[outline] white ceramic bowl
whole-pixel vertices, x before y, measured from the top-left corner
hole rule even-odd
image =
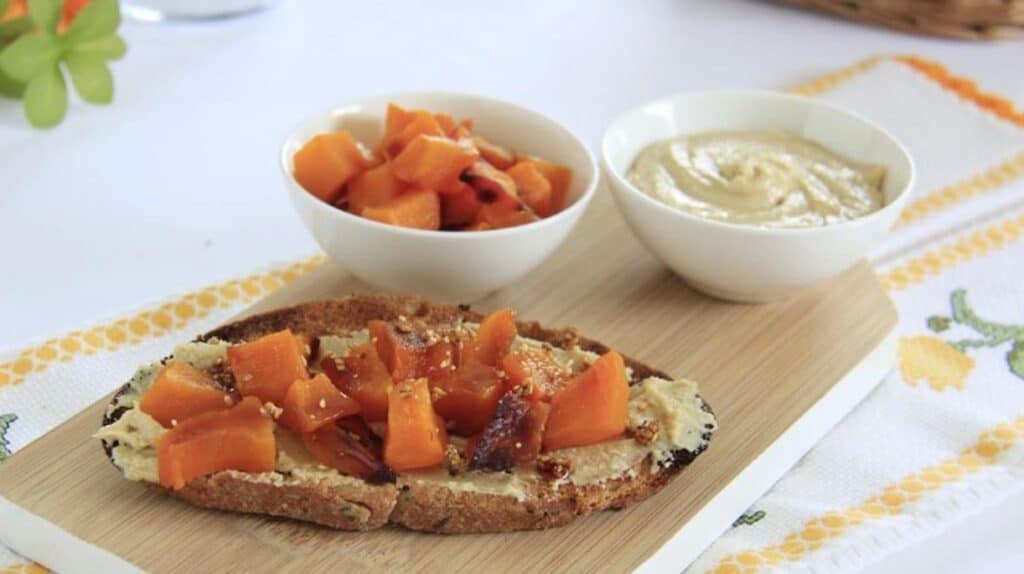
[[[617,202],[635,235],[652,253],[696,289],[728,301],[761,302],[782,298],[841,273],[862,258],[885,236],[906,202],[915,179],[912,159],[900,143],[881,128],[843,109],[815,100],[772,92],[731,91],[682,94],[649,103],[617,118],[606,131],[602,144],[602,164]],[[887,166],[884,190],[886,205],[876,212],[857,219],[823,227],[791,229],[772,229],[713,221],[675,209],[639,191],[625,177],[638,153],[650,143],[682,134],[710,131],[783,129],[815,141],[844,156],[857,161]]]
[[[389,291],[419,295],[449,302],[474,301],[523,277],[551,254],[569,234],[594,195],[598,179],[596,161],[584,144],[565,127],[542,115],[513,104],[484,97],[451,93],[423,92],[372,97],[351,102],[301,123],[285,140],[280,157],[285,183],[295,208],[318,243],[329,256],[365,282]],[[451,232],[408,229],[361,218],[324,203],[305,191],[293,177],[293,156],[310,138],[321,133],[347,128],[358,140],[374,144],[382,137],[386,105],[391,101],[408,108],[421,108],[474,120],[475,132],[496,143],[570,167],[574,172],[565,210],[532,224],[504,229],[473,232]]]

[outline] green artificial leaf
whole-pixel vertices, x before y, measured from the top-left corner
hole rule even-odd
[[[5,73],[0,68],[0,95],[7,97],[20,99],[24,93],[25,87],[25,83],[16,81]]]
[[[55,34],[61,17],[63,3],[59,0],[28,0],[28,10],[31,18],[39,28],[50,34]]]
[[[1024,339],[1016,339],[1011,349],[1007,354],[1006,358],[1011,372],[1019,378],[1024,379]]]
[[[32,125],[39,128],[45,128],[52,127],[60,123],[66,113],[67,105],[67,87],[60,69],[55,65],[48,71],[34,78],[28,83],[24,95],[24,107],[27,118]]]
[[[121,18],[118,0],[94,0],[79,11],[63,39],[70,45],[74,45],[80,42],[99,39],[114,34],[120,24]]]
[[[28,16],[18,18],[0,22],[0,44],[14,39],[34,29],[34,24]]]
[[[0,53],[0,68],[9,76],[15,80],[26,83],[55,66],[60,56],[60,46],[53,38],[44,36],[22,36],[6,47]]]
[[[91,40],[87,40],[76,43],[70,47],[69,53],[73,55],[103,60],[115,60],[123,57],[127,49],[125,43],[122,38],[116,35],[111,35]]]
[[[6,435],[10,427],[17,419],[17,415],[12,413],[0,415],[0,462],[1,462],[11,455],[9,442]]]
[[[86,57],[69,55],[65,60],[74,87],[83,100],[96,104],[107,104],[111,102],[113,97],[113,80],[111,72],[104,61]]]
[[[934,332],[937,333],[943,332],[949,329],[951,321],[949,317],[935,315],[928,317],[926,324],[929,329]]]

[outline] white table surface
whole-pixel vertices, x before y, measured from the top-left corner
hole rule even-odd
[[[29,129],[15,103],[0,101],[0,349],[7,349],[104,319],[166,297],[317,251],[286,199],[277,166],[277,149],[289,129],[305,116],[361,95],[430,88],[477,92],[515,101],[559,118],[595,148],[604,127],[618,112],[652,98],[683,90],[714,88],[784,87],[875,53],[915,53],[947,63],[953,70],[977,78],[984,87],[1024,103],[1024,43],[985,45],[903,36],[759,2],[723,0],[612,0],[521,2],[361,2],[334,0],[288,0],[269,12],[229,22],[184,25],[127,23],[122,30],[131,50],[115,67],[116,103],[107,109],[74,103],[64,124],[50,133]],[[1016,499],[875,565],[871,572],[995,572],[1019,565],[1024,549],[1024,532],[1015,519],[1024,511],[1024,499]],[[964,552],[968,546],[989,548],[988,552]]]

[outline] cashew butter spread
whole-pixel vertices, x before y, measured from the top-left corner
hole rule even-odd
[[[570,463],[572,471],[564,481],[579,485],[594,484],[635,473],[646,458],[652,467],[670,462],[674,451],[685,450],[695,453],[703,449],[716,424],[714,416],[705,410],[694,383],[684,380],[672,381],[651,377],[632,385],[629,403],[629,429],[634,430],[656,420],[659,431],[652,442],[644,445],[628,437],[585,447],[563,449],[549,453]],[[160,362],[140,367],[130,382],[129,391],[121,395],[110,409],[127,409],[117,421],[100,429],[95,436],[108,444],[116,444],[112,450],[113,462],[132,480],[159,483],[156,445],[165,430],[158,422],[137,407],[139,398],[155,379],[161,367]],[[452,474],[446,469],[401,474],[398,478],[399,485],[409,482],[428,483],[454,490],[464,490],[524,499],[529,493],[547,482],[536,470],[523,468],[510,472],[471,471]],[[309,480],[338,485],[364,483],[321,464],[306,452],[300,440],[288,431],[278,429],[276,472],[250,474],[227,471],[244,480],[282,484]],[[208,368],[226,357],[227,344],[219,342],[186,343],[177,348],[171,360],[185,361],[198,368]],[[518,337],[512,348],[545,347],[559,363],[569,369],[580,370],[598,358],[596,354],[579,348],[567,349],[549,348],[537,340]],[[320,355],[344,356],[353,347],[369,339],[365,329],[340,336],[320,337]],[[352,513],[364,510],[353,506]],[[477,325],[465,325],[474,330]]]
[[[882,189],[886,173],[884,166],[858,164],[835,153],[815,142],[785,131],[755,131],[712,132],[684,135],[653,143],[640,152],[627,174],[628,180],[645,193],[671,207],[712,220],[765,227],[788,228],[823,226],[859,218],[878,210],[885,204]]]

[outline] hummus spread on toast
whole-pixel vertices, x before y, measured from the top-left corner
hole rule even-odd
[[[649,442],[626,437],[588,446],[559,449],[547,454],[567,463],[571,471],[563,480],[578,485],[595,484],[629,475],[647,458],[653,467],[669,464],[676,451],[684,450],[694,454],[702,451],[716,425],[714,416],[704,408],[695,384],[689,381],[649,377],[640,381],[633,381],[630,390],[627,434],[646,428],[657,428]],[[141,395],[152,384],[162,365],[155,363],[139,368],[126,390],[111,405],[109,410],[126,409],[116,421],[100,429],[95,436],[108,444],[116,444],[111,451],[112,460],[130,480],[159,484],[156,443],[166,430],[155,420],[136,406]],[[412,482],[438,485],[453,490],[523,498],[547,479],[534,469],[519,468],[509,472],[473,470],[452,474],[445,468],[426,471],[413,471],[399,474],[397,483]],[[276,472],[237,475],[249,481],[276,483],[289,476],[334,485],[366,484],[360,479],[347,476],[320,463],[306,452],[300,440],[289,431],[278,429],[277,434],[277,453]],[[215,341],[187,343],[178,347],[170,361],[184,361],[199,369],[207,369],[225,360],[228,344]],[[512,349],[542,348],[565,368],[578,371],[596,360],[599,355],[579,348],[562,349],[518,335]],[[367,330],[359,330],[340,336],[322,336],[319,340],[319,355],[339,357],[368,340]],[[465,324],[471,331],[478,326]]]

